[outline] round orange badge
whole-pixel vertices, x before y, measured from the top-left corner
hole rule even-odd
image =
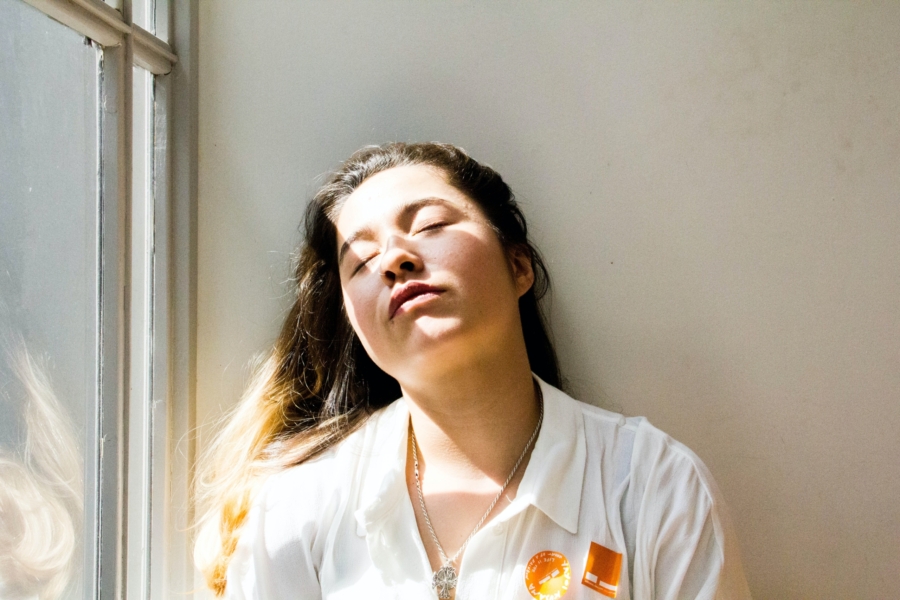
[[[569,563],[565,556],[558,552],[546,550],[538,553],[531,558],[525,569],[525,585],[532,597],[538,600],[557,600],[565,594],[571,581],[571,572]]]

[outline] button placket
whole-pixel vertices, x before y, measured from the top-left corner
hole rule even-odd
[[[507,533],[509,526],[509,521],[505,520],[492,525],[492,532],[497,539],[497,549],[499,560],[498,568],[493,574],[493,579],[491,587],[492,594],[491,597],[496,598],[500,598],[501,590],[501,573],[503,573],[507,562],[508,562],[506,554],[507,550]]]
[[[462,556],[459,573],[459,585],[456,590],[456,600],[477,600],[483,598],[499,598],[501,581],[501,574],[507,561],[506,554],[506,533],[508,529],[507,522],[503,521],[484,528],[477,532],[466,549]]]

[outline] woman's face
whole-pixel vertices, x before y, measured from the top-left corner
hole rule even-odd
[[[524,251],[506,251],[478,205],[446,181],[444,173],[434,167],[415,165],[392,168],[367,178],[347,199],[336,220],[340,276],[347,316],[369,355],[378,366],[401,382],[464,367],[486,352],[499,351],[522,336],[517,299],[531,287],[534,279],[530,261]]]

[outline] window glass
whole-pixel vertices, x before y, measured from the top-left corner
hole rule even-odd
[[[160,2],[157,0],[132,0],[131,8],[132,12],[132,22],[163,41],[168,43],[168,21],[169,17],[168,2]],[[109,3],[113,0],[106,0]]]
[[[149,32],[155,34],[153,7],[155,3],[151,0],[132,0],[132,22]]]
[[[19,0],[0,0],[0,260],[0,535],[0,598],[82,598],[86,588],[83,565],[91,550],[93,514],[96,508],[93,479],[96,457],[84,455],[93,434],[97,408],[99,284],[98,241],[99,50],[80,35]]]

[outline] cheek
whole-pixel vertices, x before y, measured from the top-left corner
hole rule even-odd
[[[363,285],[355,284],[349,288],[343,288],[343,297],[345,310],[350,323],[365,347],[369,348],[371,339],[378,337],[373,335],[375,325],[377,302],[377,290],[372,290]]]
[[[512,278],[504,252],[498,241],[493,236],[493,232],[489,232],[475,243],[461,244],[456,246],[449,251],[445,255],[448,266],[461,277],[468,287],[474,291],[496,295],[503,294],[512,284]]]
[[[365,319],[365,302],[352,292],[344,288],[343,293],[344,308],[349,321],[354,329],[359,333],[360,325],[360,318]]]

